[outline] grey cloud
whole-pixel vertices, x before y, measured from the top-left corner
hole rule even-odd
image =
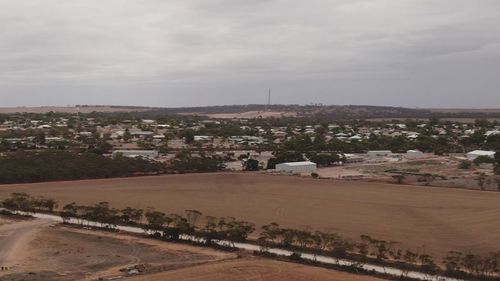
[[[155,105],[171,106],[262,102],[267,88],[273,88],[274,102],[287,103],[384,104],[410,106],[500,106],[499,86],[500,28],[500,2],[493,0],[474,1],[464,0],[319,0],[315,1],[271,0],[248,1],[242,0],[174,0],[170,1],[96,0],[0,0],[0,105],[19,105],[97,103]]]

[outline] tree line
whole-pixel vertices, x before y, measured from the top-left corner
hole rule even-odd
[[[46,151],[19,151],[0,156],[0,183],[4,184],[15,183],[24,183],[48,181],[88,179],[119,177],[125,177],[139,175],[160,174],[165,172],[165,166],[160,163],[141,158],[129,158],[121,156],[117,156],[112,158],[92,153],[77,153],[62,151],[44,150]]]
[[[368,262],[401,269],[407,275],[411,269],[433,275],[440,274],[460,278],[466,278],[476,280],[500,280],[500,251],[493,252],[483,255],[450,251],[441,261],[442,267],[423,247],[415,251],[401,248],[398,242],[376,239],[368,235],[361,235],[358,240],[348,239],[332,232],[315,231],[309,228],[300,229],[284,228],[276,223],[271,223],[261,227],[257,239],[253,241],[261,247],[261,254],[267,252],[270,247],[289,250],[294,253],[290,258],[300,260],[300,252],[312,253],[316,255],[328,256],[338,259],[348,259],[354,261],[353,266],[359,269]],[[143,229],[145,234],[158,239],[169,241],[185,240],[183,236],[193,237],[192,242],[209,246],[221,246],[213,242],[220,241],[230,241],[229,247],[234,247],[234,243],[247,241],[250,235],[256,231],[255,224],[230,217],[218,217],[203,215],[200,211],[191,209],[185,210],[184,214],[167,214],[151,208],[145,210],[129,207],[118,209],[112,207],[106,201],[93,205],[79,205],[75,203],[65,204],[58,212],[64,223],[72,223],[90,227],[91,222],[98,223],[100,227],[113,230],[119,225],[137,226]],[[14,211],[54,213],[58,205],[54,199],[39,197],[32,197],[25,193],[13,193],[10,197],[1,201],[1,207]]]

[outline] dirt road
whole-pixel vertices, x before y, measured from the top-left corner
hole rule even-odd
[[[42,229],[54,224],[54,222],[49,220],[40,220],[30,220],[19,222],[0,225],[0,266],[9,268],[17,265],[23,258],[23,252],[22,248]]]

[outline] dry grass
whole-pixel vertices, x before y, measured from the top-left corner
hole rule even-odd
[[[320,180],[305,178],[259,174],[231,173],[197,174],[65,182],[11,185],[0,186],[0,198],[14,192],[24,191],[34,195],[41,195],[55,198],[63,204],[75,201],[80,204],[93,204],[105,200],[119,208],[130,206],[140,208],[152,207],[168,213],[181,213],[187,209],[197,209],[207,215],[231,216],[260,224],[275,222],[288,227],[302,228],[309,226],[318,229],[338,232],[342,235],[356,239],[363,233],[382,239],[401,242],[403,247],[413,249],[425,245],[428,253],[441,255],[450,250],[482,252],[500,249],[500,224],[497,219],[500,212],[500,193],[454,189],[395,185],[378,183]]]

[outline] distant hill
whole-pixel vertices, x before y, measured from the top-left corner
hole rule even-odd
[[[234,105],[218,106],[196,107],[172,108],[163,108],[150,110],[149,113],[162,114],[174,114],[206,116],[216,118],[243,118],[270,117],[292,117],[317,118],[334,120],[349,119],[408,118],[500,118],[500,110],[490,109],[483,111],[479,109],[452,109],[448,110],[442,109],[417,109],[400,107],[380,106],[358,105],[269,105],[271,106],[251,104],[249,105]]]
[[[138,117],[149,118],[168,115],[177,115],[206,116],[212,118],[283,118],[290,117],[307,118],[331,120],[354,119],[378,119],[425,118],[467,118],[471,120],[485,118],[500,119],[500,109],[420,109],[399,107],[383,106],[357,105],[277,105],[248,104],[250,105],[232,105],[171,108],[128,106],[98,105],[82,105],[63,107],[54,107],[50,106],[40,107],[9,107],[0,108],[0,113],[14,113],[18,112],[35,113],[59,112],[70,113],[89,113],[96,112],[113,114],[124,113],[129,113]]]
[[[149,107],[125,106],[97,105],[77,105],[75,106],[51,106],[29,107],[0,107],[0,113],[6,114],[17,113],[46,113],[50,112],[67,113],[80,113],[103,112],[126,112],[141,111],[150,110],[153,108]]]

